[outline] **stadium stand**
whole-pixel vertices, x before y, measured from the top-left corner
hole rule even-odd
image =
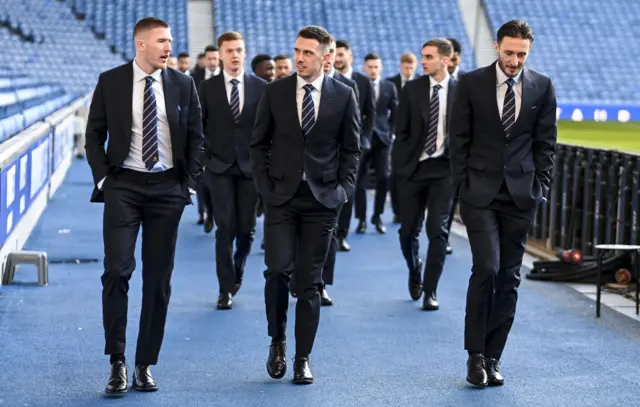
[[[0,68],[0,142],[4,141],[74,100],[92,91],[99,73],[133,58],[134,52],[131,34],[135,22],[140,18],[150,15],[165,19],[170,23],[175,37],[174,54],[188,49],[186,3],[182,0],[109,1],[105,0],[67,0],[63,1],[39,0],[25,0],[20,2],[0,0],[0,41],[3,45],[3,64],[12,68]]]
[[[131,36],[135,22],[144,17],[153,16],[165,20],[171,25],[174,38],[173,49],[173,55],[188,51],[187,2],[182,0],[65,0],[77,17],[86,20],[97,37],[106,39],[113,52],[120,54],[127,60],[134,59],[135,51]]]
[[[216,0],[214,4],[215,30],[218,35],[226,31],[239,31],[245,36],[249,62],[254,54],[265,53],[275,55],[283,53],[291,54],[295,37],[303,24],[321,25],[328,29],[336,38],[348,40],[353,48],[355,71],[361,70],[364,56],[370,52],[377,52],[382,58],[385,69],[385,76],[397,73],[401,54],[408,51],[420,54],[422,43],[433,37],[455,37],[462,43],[464,57],[461,68],[468,71],[475,67],[474,56],[458,9],[445,2],[430,0],[398,0],[390,2],[382,2],[371,0],[321,0],[310,2],[302,2],[295,0],[285,0],[274,2],[265,2],[261,0]],[[258,14],[246,10],[261,10]],[[377,16],[389,16],[383,20]]]
[[[525,19],[534,29],[535,37],[533,51],[528,62],[530,68],[546,73],[554,80],[559,102],[569,103],[628,104],[640,104],[640,88],[637,84],[638,66],[632,62],[640,57],[640,42],[632,39],[639,31],[640,2],[636,0],[620,0],[605,3],[594,0],[539,0],[535,2],[519,2],[518,7],[514,9],[510,0],[484,0],[489,20],[494,32],[506,21],[515,18]]]

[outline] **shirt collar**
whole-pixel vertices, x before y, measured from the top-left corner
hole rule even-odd
[[[148,74],[142,70],[134,59],[133,64],[134,79],[134,83],[143,80],[148,76],[151,76],[154,80],[155,81],[160,82],[161,78],[161,74],[162,70],[160,69],[155,70],[151,75]]]
[[[321,74],[317,79],[312,82],[311,83],[315,90],[321,91],[322,86],[324,78],[324,73],[321,73]],[[298,75],[296,75],[297,77],[297,89],[299,90],[303,88],[304,86],[308,84],[308,82]]]
[[[236,79],[239,83],[243,83],[244,81],[244,71],[241,71],[240,75],[236,78],[233,77],[223,70],[223,75],[225,84],[230,82],[232,79]]]
[[[450,76],[447,72],[444,78],[441,82],[437,82],[432,76],[429,77],[430,85],[430,87],[434,87],[434,86],[439,84],[440,85],[442,89],[446,89],[448,87],[449,79],[450,81]]]
[[[509,78],[502,70],[499,65],[499,63],[496,63],[497,85],[498,87],[505,83]],[[513,79],[516,85],[519,81],[520,81],[522,73],[522,69]]]

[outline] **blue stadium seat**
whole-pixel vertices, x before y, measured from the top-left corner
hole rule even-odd
[[[459,11],[448,2],[432,0],[399,0],[389,1],[367,0],[317,0],[308,2],[293,0],[215,0],[214,5],[215,29],[218,35],[226,31],[239,31],[245,36],[248,55],[246,69],[250,69],[249,62],[254,55],[264,53],[275,55],[283,53],[291,55],[296,35],[302,25],[321,25],[338,39],[345,39],[350,42],[354,56],[354,70],[361,71],[365,54],[372,52],[378,53],[383,61],[384,77],[398,73],[400,56],[405,52],[410,51],[420,56],[422,44],[432,37],[454,37],[460,41],[464,55],[461,68],[468,71],[475,67],[475,59]]]
[[[517,18],[525,20],[532,26],[535,35],[534,44],[528,64],[531,68],[549,75],[554,81],[559,101],[566,103],[640,104],[640,87],[637,83],[638,67],[634,62],[640,57],[640,42],[635,39],[640,31],[640,2],[636,0],[618,0],[604,3],[596,0],[538,0],[534,2],[519,2],[515,8],[510,0],[484,0],[488,16],[494,33],[506,21]]]
[[[136,21],[142,18],[151,16],[166,20],[171,26],[174,40],[172,53],[176,55],[181,52],[188,52],[187,0],[138,0],[134,1],[126,0],[66,0],[67,4],[79,18],[83,18],[98,37],[104,38],[111,49],[120,54],[127,60],[134,58],[135,51],[131,34]]]

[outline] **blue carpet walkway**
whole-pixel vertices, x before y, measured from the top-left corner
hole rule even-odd
[[[420,303],[410,301],[406,286],[407,272],[398,247],[397,227],[389,223],[387,235],[377,235],[372,227],[365,236],[351,235],[352,253],[338,255],[336,284],[328,290],[337,305],[322,309],[321,324],[311,361],[317,383],[302,387],[291,384],[291,367],[283,381],[270,380],[264,368],[269,346],[263,300],[263,253],[259,248],[263,222],[259,220],[255,246],[248,262],[244,285],[230,312],[215,310],[218,288],[214,270],[213,235],[206,235],[196,223],[196,207],[188,206],[181,224],[167,328],[159,365],[152,369],[161,391],[145,395],[132,391],[117,401],[102,395],[108,373],[108,357],[103,355],[103,335],[101,317],[102,205],[88,203],[92,185],[86,162],[76,160],[64,184],[43,215],[26,248],[47,251],[51,262],[49,287],[35,286],[35,271],[26,267],[17,272],[15,283],[0,289],[0,406],[254,406],[522,406],[605,406],[638,405],[637,386],[640,382],[640,327],[634,321],[606,309],[600,321],[595,319],[592,302],[562,284],[523,282],[516,321],[503,359],[504,387],[475,390],[466,386],[463,341],[464,304],[470,267],[470,254],[467,241],[456,235],[451,240],[455,253],[448,257],[439,291],[441,311],[428,313],[419,310]],[[133,362],[141,293],[139,267],[131,281],[127,360]],[[99,262],[76,264],[56,263],[67,258],[94,258]],[[290,323],[289,338],[295,337]]]

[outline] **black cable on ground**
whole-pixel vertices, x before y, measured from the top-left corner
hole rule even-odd
[[[585,261],[575,264],[569,264],[558,261],[538,261],[534,262],[532,271],[526,275],[526,278],[533,280],[540,281],[569,282],[596,282],[598,269],[597,261],[595,259],[590,261]],[[623,253],[621,254],[612,256],[603,259],[602,266],[602,281],[605,282],[615,281],[614,276],[616,271],[621,268],[630,268],[630,253]]]

